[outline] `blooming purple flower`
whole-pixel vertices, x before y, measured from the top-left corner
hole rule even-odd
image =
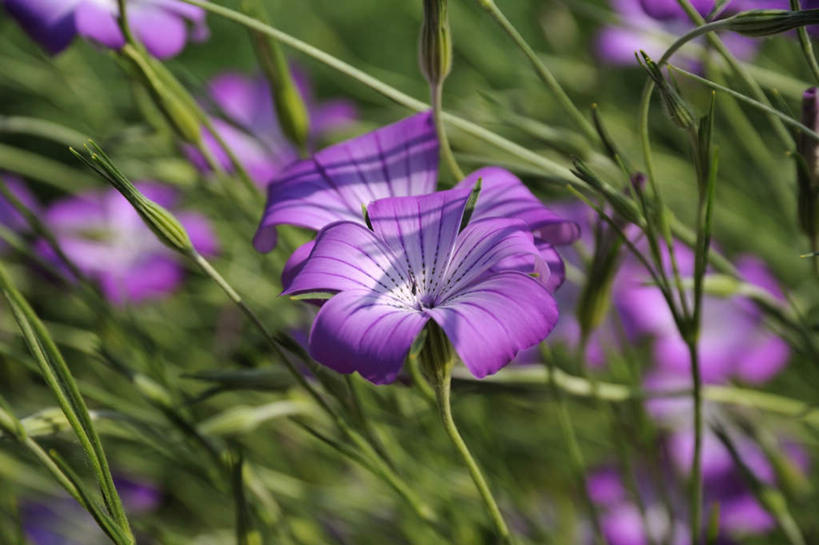
[[[716,384],[734,377],[750,383],[761,383],[767,381],[784,367],[789,357],[788,344],[764,326],[762,313],[749,298],[741,295],[726,297],[704,295],[701,331],[698,345],[703,381]],[[659,368],[684,374],[690,372],[690,360],[687,348],[677,330],[667,306],[658,288],[649,285],[648,273],[638,271],[637,263],[628,263],[619,275],[614,291],[615,302],[631,335],[651,335],[654,340],[654,356]],[[751,256],[745,256],[737,260],[737,268],[744,281],[764,291],[771,297],[779,299],[783,297],[775,280],[761,261]],[[694,254],[689,248],[681,244],[675,244],[675,251],[682,276],[690,278],[693,274]]]
[[[498,371],[520,351],[544,340],[558,319],[557,305],[545,284],[526,273],[549,274],[527,225],[519,219],[493,218],[473,219],[459,232],[471,188],[465,187],[417,197],[391,197],[374,201],[367,208],[372,231],[358,221],[338,221],[321,229],[311,253],[285,294],[324,292],[334,294],[319,310],[310,334],[309,347],[312,356],[321,363],[343,374],[355,371],[376,384],[393,382],[400,370],[414,340],[431,318],[440,326],[471,373],[479,378]]]
[[[693,25],[687,15],[676,0],[610,0],[611,6],[619,18],[619,24],[605,26],[599,33],[596,44],[596,50],[599,57],[606,62],[619,65],[636,65],[635,52],[643,49],[653,58],[659,58],[677,37],[691,29]],[[726,33],[722,37],[729,49],[739,58],[746,59],[752,57],[756,49],[756,43],[753,39],[733,33]],[[692,4],[703,17],[709,15],[715,6],[714,0],[693,0]],[[719,13],[719,16],[731,15],[742,9],[752,9],[743,4],[729,2]]]
[[[113,302],[119,304],[159,297],[174,290],[182,281],[184,271],[176,256],[157,239],[126,199],[113,189],[87,193],[56,202],[45,212],[44,221],[51,228],[64,252],[84,274],[98,281],[105,296]],[[196,213],[181,212],[175,215],[187,230],[196,249],[205,255],[214,253],[217,249],[216,238],[204,217]],[[135,185],[146,197],[169,209],[174,208],[178,197],[173,189],[152,182],[142,182]]]
[[[77,34],[107,47],[118,49],[126,43],[117,23],[118,10],[117,0],[4,0],[4,5],[9,14],[16,19],[26,32],[52,54],[56,54],[65,49]],[[201,41],[207,38],[208,30],[205,23],[205,12],[200,8],[174,0],[130,0],[128,4],[129,21],[135,35],[154,56],[161,58],[173,57],[181,51],[188,40]]]
[[[214,78],[208,85],[208,99],[212,101],[224,118],[213,117],[212,122],[221,137],[234,152],[251,177],[260,185],[264,185],[285,167],[299,157],[298,152],[281,131],[276,114],[270,88],[266,80],[260,76],[252,78],[235,73],[227,73]],[[313,95],[306,75],[295,66],[292,70],[295,83],[310,114],[309,141],[310,145],[333,131],[342,130],[354,122],[357,115],[355,105],[345,100],[317,101]],[[203,130],[205,144],[222,166],[229,171],[233,169],[230,159],[209,131]],[[208,165],[201,153],[189,144],[184,148],[192,162],[202,171],[208,171]]]
[[[425,111],[393,124],[322,150],[310,158],[292,164],[276,176],[268,187],[267,205],[253,242],[258,251],[270,251],[276,246],[276,226],[284,223],[317,231],[334,221],[348,221],[363,224],[362,206],[381,198],[430,194],[436,189],[439,147],[431,113]],[[487,167],[474,172],[458,184],[456,188],[472,188],[478,179],[482,179],[482,187],[472,218],[476,220],[493,217],[516,217],[529,225],[543,257],[549,265],[550,273],[545,280],[553,290],[560,285],[564,276],[563,264],[553,245],[569,244],[579,236],[579,226],[551,212],[511,173],[496,167]],[[285,268],[283,282],[286,287],[312,249],[311,241],[295,251]]]

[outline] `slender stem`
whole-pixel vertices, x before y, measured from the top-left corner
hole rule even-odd
[[[442,114],[442,99],[443,81],[432,85],[431,94],[434,121],[436,130],[440,144],[441,153],[448,168],[456,180],[463,180],[464,174],[457,163],[449,143],[448,137],[444,126]]]
[[[597,133],[592,125],[583,115],[542,60],[497,6],[493,0],[478,0],[479,5],[486,10],[523,52],[529,60],[539,77],[553,93],[562,107],[590,141],[595,142],[599,140]]]
[[[504,543],[512,544],[514,541],[501,512],[481,471],[460,434],[454,421],[451,410],[450,394],[451,390],[451,372],[444,372],[440,378],[434,381],[433,387],[435,391],[439,412],[445,431],[463,460],[489,513],[497,532]]]
[[[291,374],[334,422],[341,432],[366,454],[367,459],[373,464],[373,471],[386,480],[413,509],[420,518],[434,527],[436,522],[435,515],[428,506],[424,504],[397,474],[389,466],[378,453],[376,449],[341,417],[306,378],[284,352],[284,348],[289,349],[293,348],[271,332],[267,328],[261,320],[236,291],[206,259],[196,252],[188,256],[204,273],[217,283],[227,295],[241,310],[260,332],[268,343],[280,356]],[[312,360],[305,354],[304,361],[309,364]]]
[[[702,528],[701,522],[702,516],[703,486],[702,463],[702,441],[703,429],[702,406],[702,383],[697,345],[696,340],[687,339],[687,343],[691,361],[691,371],[693,384],[692,395],[694,406],[694,448],[691,481],[690,509],[692,545],[697,545],[701,542]]]
[[[707,34],[707,40],[713,46],[739,78],[744,82],[756,99],[766,105],[771,106],[770,102],[764,92],[748,71],[731,53],[717,35],[713,33],[721,22],[731,20],[729,18],[707,24],[702,16],[691,4],[689,0],[678,0],[679,4],[695,24],[700,25],[696,30],[704,30],[695,35]],[[794,145],[793,138],[784,126],[781,121],[769,114],[768,118],[778,136],[786,149],[791,149]],[[664,55],[659,65],[664,64],[670,56],[671,48]],[[683,41],[682,37],[678,42]]]
[[[811,71],[816,81],[819,82],[819,68],[810,37],[808,34],[806,27],[802,26],[797,29],[801,48]],[[802,8],[800,4],[800,0],[790,0],[790,8],[794,11],[800,11]]]
[[[136,44],[138,43],[130,29],[127,6],[127,0],[118,0],[119,14],[119,26],[127,42],[132,44]]]

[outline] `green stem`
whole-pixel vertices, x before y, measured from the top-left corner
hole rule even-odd
[[[481,471],[460,434],[455,423],[452,415],[450,398],[451,388],[451,374],[448,370],[435,380],[433,385],[439,410],[439,414],[446,432],[464,462],[489,513],[497,532],[503,543],[510,544],[515,543],[512,536],[490,489]]]
[[[694,449],[691,479],[690,508],[692,545],[698,545],[701,540],[701,524],[703,495],[702,456],[702,435],[703,429],[702,406],[702,384],[696,340],[689,339],[687,342],[691,361],[691,371],[693,383],[692,396],[694,407],[693,421],[694,425]]]
[[[802,26],[797,29],[801,48],[811,71],[816,81],[819,83],[819,68],[810,37],[805,26]],[[790,8],[794,11],[800,11],[802,8],[799,0],[790,0]]]
[[[441,154],[449,170],[456,180],[462,180],[464,175],[457,162],[451,149],[444,125],[442,115],[442,99],[443,81],[432,85],[431,94],[434,122],[440,145]]]
[[[590,141],[597,142],[599,138],[593,126],[583,115],[542,60],[497,6],[493,0],[478,0],[479,5],[486,10],[524,53],[540,78],[556,97],[558,102]]]
[[[5,145],[0,143],[0,169],[42,182],[70,194],[74,194],[89,186],[89,177],[83,172],[66,166],[62,163],[29,151]]]

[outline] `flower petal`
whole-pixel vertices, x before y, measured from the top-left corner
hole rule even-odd
[[[516,218],[525,222],[533,232],[536,238],[555,245],[569,244],[580,238],[580,227],[576,222],[562,218],[545,207],[518,178],[508,171],[497,167],[486,167],[473,172],[457,185],[458,188],[467,187],[471,189],[480,178],[482,182],[481,190],[472,217],[473,221],[491,217]]]
[[[274,230],[277,224],[289,224],[317,230],[332,222],[341,220],[361,221],[361,207],[377,199],[392,196],[419,195],[432,192],[435,188],[438,160],[438,142],[430,113],[421,113],[375,131],[322,150],[309,159],[294,163],[278,175],[269,186],[267,204],[255,238],[269,243],[256,245],[258,251],[270,251],[273,236],[262,232]]]
[[[27,34],[45,48],[50,54],[57,54],[66,48],[74,37],[76,33],[74,17],[74,10],[79,0],[5,0],[4,5],[8,13],[15,18]]]
[[[178,15],[169,11],[165,8],[148,4],[143,6],[138,4],[128,11],[132,30],[150,53],[156,57],[162,59],[170,58],[181,52],[187,42],[187,26],[184,20]]]
[[[378,385],[394,381],[402,366],[414,340],[421,331],[429,318],[419,311],[397,308],[387,299],[366,290],[351,290],[334,296],[322,306],[317,315],[311,331],[309,343],[310,353],[317,361],[341,373],[359,372],[366,379]]]
[[[519,351],[534,345],[546,338],[557,322],[558,312],[556,302],[542,284],[529,276],[515,272],[504,272],[493,276],[465,290],[441,306],[426,310],[428,314],[442,327],[459,356],[473,375],[478,378],[494,373],[512,360]]]
[[[399,256],[415,284],[415,290],[429,294],[437,291],[445,272],[457,238],[470,190],[464,188],[438,192],[418,197],[398,197],[381,199],[372,203],[367,211],[375,234],[380,237],[395,256]]]
[[[294,278],[299,274],[304,267],[307,259],[310,255],[315,247],[316,241],[312,240],[302,245],[294,251],[288,259],[282,271],[282,286],[285,290],[289,288],[292,283]]]
[[[320,291],[329,292],[366,289],[385,294],[392,292],[407,284],[406,271],[401,267],[396,266],[389,251],[381,240],[364,226],[351,222],[338,222],[327,227],[320,232],[315,242],[315,246],[301,271],[294,278],[283,294],[295,294]]]
[[[457,296],[464,289],[490,271],[496,272],[506,270],[518,271],[525,274],[538,273],[541,279],[548,279],[550,275],[549,269],[540,257],[531,234],[522,221],[512,219],[490,218],[470,223],[459,235],[441,286],[437,293],[437,300],[442,303],[449,297]]]
[[[126,43],[117,23],[115,11],[95,2],[83,1],[76,7],[75,20],[77,31],[80,35],[91,39],[106,47],[119,49]]]

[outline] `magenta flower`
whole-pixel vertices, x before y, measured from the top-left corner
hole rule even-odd
[[[212,122],[219,134],[231,148],[250,175],[260,185],[264,185],[285,167],[299,157],[298,152],[282,133],[276,115],[270,88],[265,79],[260,76],[252,78],[235,73],[226,73],[213,79],[208,86],[208,99],[213,102],[225,119],[213,118]],[[345,100],[317,101],[313,95],[307,77],[297,68],[292,68],[294,79],[310,115],[309,140],[311,145],[333,131],[343,130],[354,122],[357,116],[356,107],[350,102]],[[223,167],[232,172],[232,165],[227,155],[210,132],[204,130],[205,143]],[[185,152],[194,164],[202,171],[208,171],[208,166],[201,153],[192,146],[186,145]]]
[[[356,371],[375,384],[393,382],[400,370],[414,340],[431,318],[447,335],[459,357],[478,379],[501,369],[520,351],[542,341],[556,324],[558,313],[554,299],[545,284],[526,273],[549,274],[526,224],[518,219],[490,218],[473,220],[459,233],[470,189],[460,188],[417,197],[393,197],[374,201],[367,209],[372,231],[358,221],[339,221],[322,228],[309,257],[284,294],[324,292],[334,294],[319,310],[309,337],[309,351],[316,360],[342,374]]]
[[[636,66],[635,51],[644,50],[653,58],[659,58],[677,37],[691,29],[693,25],[676,0],[610,0],[611,7],[619,18],[619,24],[605,26],[597,36],[596,51],[600,59],[611,64]],[[740,58],[745,59],[751,58],[756,50],[756,42],[752,39],[733,33],[726,33],[720,36],[732,52]],[[715,6],[714,0],[693,0],[692,4],[703,17],[708,16]],[[719,16],[731,15],[743,9],[753,9],[745,5],[730,2],[719,12]]]
[[[64,199],[55,203],[45,212],[44,220],[54,233],[62,249],[83,273],[98,281],[105,296],[116,304],[156,298],[171,292],[181,283],[184,275],[184,268],[172,251],[164,246],[149,229],[129,203],[114,188]],[[213,254],[217,248],[216,238],[204,217],[196,213],[180,212],[175,215],[188,231],[194,245],[201,254]],[[177,200],[175,190],[155,183],[143,182],[137,184],[138,189],[148,198],[169,209],[174,208]]]
[[[425,111],[393,124],[322,150],[309,159],[295,162],[275,177],[268,187],[267,204],[254,240],[254,247],[263,252],[272,250],[276,245],[276,225],[288,224],[318,231],[332,222],[347,221],[363,224],[362,207],[380,198],[431,194],[436,188],[439,148],[431,114]],[[564,276],[563,264],[553,245],[569,244],[579,236],[579,226],[551,212],[511,173],[496,167],[487,167],[474,172],[455,187],[471,189],[480,177],[482,186],[472,221],[493,217],[517,218],[528,224],[543,257],[549,265],[550,273],[545,280],[553,290],[560,285]],[[312,249],[311,241],[295,251],[285,268],[282,281],[286,287]]]
[[[50,53],[56,54],[65,49],[77,34],[108,48],[119,49],[125,42],[117,22],[118,9],[116,0],[5,0],[4,5],[9,14],[14,17],[28,34]],[[159,58],[170,58],[180,53],[188,40],[201,41],[207,38],[208,32],[205,22],[205,12],[200,8],[174,0],[130,0],[128,4],[129,21],[135,36],[143,43],[150,53]]]
[[[761,383],[767,381],[781,370],[788,361],[790,351],[786,342],[766,328],[760,311],[749,298],[739,295],[724,297],[706,295],[703,302],[702,323],[698,346],[703,380],[707,383],[720,383],[734,377],[749,383]],[[649,281],[648,275],[631,262],[621,272],[614,290],[615,302],[622,315],[627,328],[632,335],[650,335],[654,340],[654,358],[661,369],[682,374],[690,373],[690,360],[687,348],[678,332],[665,302],[657,288],[646,285]],[[771,297],[783,299],[775,280],[761,261],[747,255],[737,260],[737,268],[745,281],[767,292]],[[681,244],[676,244],[675,250],[682,276],[690,278],[693,273],[693,251]]]

